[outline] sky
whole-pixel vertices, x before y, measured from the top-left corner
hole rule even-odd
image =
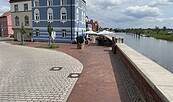
[[[161,28],[164,26],[165,26],[168,28],[173,28],[173,0],[86,0],[87,4],[87,14],[86,14],[89,18],[90,19],[96,20],[98,21],[100,26],[103,27],[122,28],[155,28],[155,26],[157,26]],[[8,0],[0,0],[0,15],[4,12],[10,10],[10,5],[8,2]]]

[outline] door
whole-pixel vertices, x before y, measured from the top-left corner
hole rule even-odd
[[[19,31],[17,34],[17,41],[21,41],[21,33]]]

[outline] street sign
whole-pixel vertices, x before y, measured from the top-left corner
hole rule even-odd
[[[53,40],[56,38],[56,32],[54,31],[52,31],[51,36]]]

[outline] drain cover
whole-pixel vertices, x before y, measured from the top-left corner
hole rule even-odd
[[[59,71],[63,68],[61,67],[53,67],[49,70],[52,71]]]
[[[68,77],[71,78],[78,78],[80,75],[80,73],[70,73]]]

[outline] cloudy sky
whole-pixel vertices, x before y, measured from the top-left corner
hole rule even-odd
[[[98,21],[101,27],[123,28],[130,28],[128,27],[137,28],[153,28],[156,26],[162,27],[165,26],[169,28],[173,28],[173,0],[86,0],[87,4],[87,17],[88,15],[89,19],[93,19]],[[1,15],[4,11],[8,11],[9,9],[9,5],[8,0],[0,0],[0,13]]]

